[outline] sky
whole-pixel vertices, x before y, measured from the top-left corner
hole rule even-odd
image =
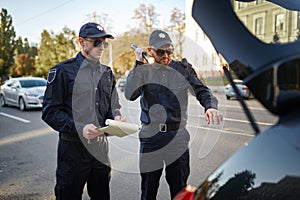
[[[75,31],[77,35],[80,27],[87,22],[88,16],[96,11],[97,15],[106,14],[111,21],[111,34],[116,36],[129,30],[129,26],[134,26],[132,17],[136,8],[143,4],[147,6],[152,5],[155,7],[155,11],[159,14],[158,20],[162,22],[158,28],[162,28],[164,24],[168,24],[170,18],[171,10],[176,7],[182,11],[180,12],[185,12],[185,0],[102,0],[33,0],[26,1],[22,0],[1,0],[0,3],[1,10],[3,8],[7,9],[8,13],[12,18],[14,27],[17,37],[20,36],[28,39],[30,43],[39,43],[41,38],[41,34],[44,29],[55,34],[62,32],[63,28],[67,27]]]

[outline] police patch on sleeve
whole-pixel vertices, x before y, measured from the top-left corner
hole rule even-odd
[[[55,69],[51,69],[48,74],[47,82],[50,84],[51,83],[55,80],[57,70]]]

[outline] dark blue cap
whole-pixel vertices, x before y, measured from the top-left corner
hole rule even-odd
[[[80,28],[79,35],[79,37],[85,38],[89,37],[90,38],[95,38],[100,37],[114,39],[114,38],[111,34],[107,34],[102,26],[96,23],[90,22],[89,22],[85,24]]]

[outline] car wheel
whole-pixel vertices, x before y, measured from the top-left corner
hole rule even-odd
[[[3,95],[1,95],[0,98],[0,105],[1,107],[5,107],[6,106],[5,99]]]
[[[26,107],[24,99],[21,97],[19,100],[19,106],[20,110],[24,111],[25,109],[26,111]]]
[[[229,100],[230,98],[230,96],[226,95],[226,99]]]

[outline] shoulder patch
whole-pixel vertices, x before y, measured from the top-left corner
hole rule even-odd
[[[49,85],[51,83],[55,80],[57,69],[52,69],[48,72],[48,76],[47,81]]]

